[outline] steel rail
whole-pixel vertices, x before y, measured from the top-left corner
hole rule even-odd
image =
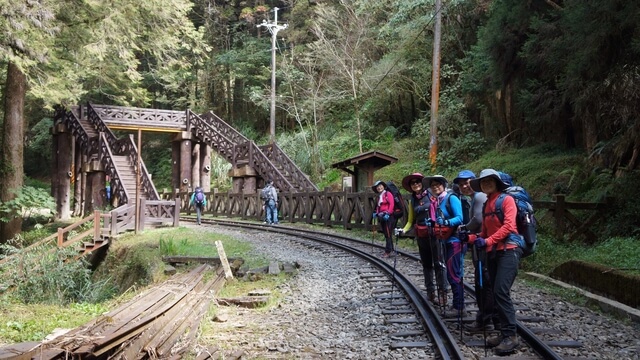
[[[398,287],[415,305],[415,310],[420,317],[423,324],[428,331],[441,359],[448,360],[464,359],[464,356],[456,340],[431,304],[426,301],[419,288],[403,274],[397,271],[392,265],[378,257],[344,244],[322,237],[332,237],[344,240],[361,242],[359,240],[338,235],[328,234],[319,235],[315,232],[308,230],[303,230],[282,226],[271,226],[267,227],[260,225],[235,221],[201,220],[206,223],[213,223],[221,225],[227,225],[294,236],[320,242],[343,250],[359,257],[379,268],[397,283]]]
[[[562,360],[563,358],[548,345],[529,328],[520,321],[516,321],[517,333],[540,357],[546,360]],[[209,220],[222,225],[230,225],[248,227],[255,229],[265,230],[264,226],[233,220],[224,220],[217,219]],[[323,233],[324,236],[345,240],[368,246],[372,245],[370,241],[362,240],[349,237],[337,234],[329,234]],[[267,231],[272,231],[269,229],[287,229],[298,233],[317,234],[317,231],[278,225],[279,226],[266,228]],[[420,262],[420,257],[410,253],[396,248],[397,253]],[[465,293],[475,298],[475,290],[472,284],[464,283]],[[378,248],[383,249],[384,245],[372,244]],[[430,308],[431,304],[425,301]],[[379,261],[381,262],[388,265],[385,261]],[[371,258],[377,259],[375,256]]]

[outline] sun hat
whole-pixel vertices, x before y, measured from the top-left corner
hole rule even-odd
[[[430,176],[423,178],[422,183],[424,188],[429,188],[432,181],[436,181],[442,183],[446,189],[448,183],[447,179],[442,175],[432,175],[434,176]]]
[[[403,178],[402,183],[402,187],[406,190],[411,193],[412,191],[410,184],[413,180],[417,180],[421,181],[425,177],[420,173],[415,172],[417,173],[410,174]]]
[[[386,183],[380,180],[378,180],[373,184],[372,189],[375,193],[377,193],[377,189],[376,189],[378,185],[382,184],[386,190],[387,188],[387,187]]]
[[[494,178],[496,182],[496,186],[499,191],[505,190],[509,185],[503,182],[499,174],[496,170],[492,169],[483,169],[477,179],[470,180],[470,185],[473,190],[477,192],[482,191],[480,185],[481,180],[488,178]]]
[[[476,178],[474,173],[470,170],[463,170],[459,172],[457,177],[455,179],[454,177],[453,183],[456,184],[461,180],[471,179],[472,180]]]

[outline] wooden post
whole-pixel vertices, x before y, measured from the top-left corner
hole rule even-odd
[[[200,147],[201,151],[200,150],[201,160],[201,168],[200,185],[203,189],[204,192],[211,192],[211,157],[212,151],[211,146],[203,142]]]
[[[173,225],[174,227],[178,227],[179,226],[180,208],[180,200],[179,198],[175,198],[174,201],[175,202],[174,207],[174,215],[173,213],[174,218]]]
[[[556,226],[556,239],[562,240],[564,235],[565,229],[565,211],[566,213],[565,194],[554,194],[553,197],[556,203],[555,206],[554,215]]]
[[[329,193],[330,189],[329,187],[325,187],[324,192],[324,200],[322,206],[324,210],[323,213],[324,213],[323,218],[324,216],[324,223],[325,227],[330,225],[331,217],[331,209],[329,205]]]
[[[57,233],[58,234],[57,239],[57,245],[58,247],[62,247],[63,241],[63,228],[58,228]]]
[[[348,192],[345,189],[342,193],[342,195],[343,199],[341,209],[342,215],[341,213],[342,218],[343,228],[346,229],[350,228],[350,216],[348,216],[349,210]]]
[[[221,241],[217,240],[215,244],[217,248],[218,254],[225,273],[225,278],[233,278],[233,274],[229,265],[228,260]]]
[[[192,147],[192,171],[191,175],[192,181],[194,188],[199,187],[203,188],[203,192],[205,191],[201,179],[202,170],[201,159],[201,144],[196,142]]]
[[[111,237],[115,237],[118,233],[117,226],[117,219],[118,211],[119,210],[115,209],[110,212],[111,217],[110,222],[110,235]]]
[[[65,220],[70,219],[70,189],[72,172],[71,171],[71,165],[73,162],[71,151],[71,138],[66,127],[63,124],[59,124],[58,129],[57,143],[58,149],[58,156],[57,171],[55,175],[57,178],[58,188],[56,201],[57,201],[56,207],[58,219]]]
[[[142,168],[141,163],[141,151],[142,147],[141,142],[141,130],[142,129],[138,128],[137,147],[137,156],[135,172],[136,174],[136,202],[135,200],[136,208],[136,214],[135,221],[136,219],[135,228],[136,235],[140,229],[140,219],[143,215],[140,214],[140,210],[141,204],[140,205],[141,193],[141,172]]]
[[[181,142],[175,140],[171,142],[172,158],[172,188],[177,189],[173,195],[175,197],[177,192],[180,190],[175,188],[180,188],[180,180],[181,182],[180,175],[180,154]]]
[[[186,137],[182,139],[180,147],[180,187],[181,191],[188,192],[192,186],[191,173],[191,165],[192,143],[191,139]]]
[[[146,220],[146,214],[145,212],[147,199],[143,198],[140,199],[140,200],[138,212],[139,216],[138,223],[139,221],[139,229],[140,231],[144,231]]]
[[[100,225],[101,217],[101,212],[97,210],[95,210],[93,215],[94,227],[94,233],[93,240],[96,241],[100,239],[100,235],[101,223]]]

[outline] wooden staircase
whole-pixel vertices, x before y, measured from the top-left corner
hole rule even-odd
[[[136,192],[136,172],[135,165],[130,160],[129,156],[123,155],[113,155],[113,163],[118,170],[120,176],[120,180],[122,184],[127,190],[128,193],[135,196]],[[140,189],[140,198],[149,199],[150,195],[146,189]]]
[[[263,146],[258,146],[252,141],[245,137],[228,124],[211,112],[199,115],[187,110],[187,122],[191,127],[191,131],[197,138],[211,146],[215,151],[237,168],[247,165],[253,168],[264,179],[272,179],[276,187],[282,191],[301,192],[318,190],[315,185],[275,143]]]

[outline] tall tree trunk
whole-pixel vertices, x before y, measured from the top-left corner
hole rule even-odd
[[[0,201],[5,202],[16,198],[13,192],[21,189],[24,182],[23,154],[24,132],[24,106],[27,80],[25,74],[13,63],[9,61],[6,77],[4,115],[4,128],[2,142],[2,155],[0,173]],[[0,222],[0,243],[4,243],[20,232],[22,224],[22,216],[18,216],[6,223]]]

